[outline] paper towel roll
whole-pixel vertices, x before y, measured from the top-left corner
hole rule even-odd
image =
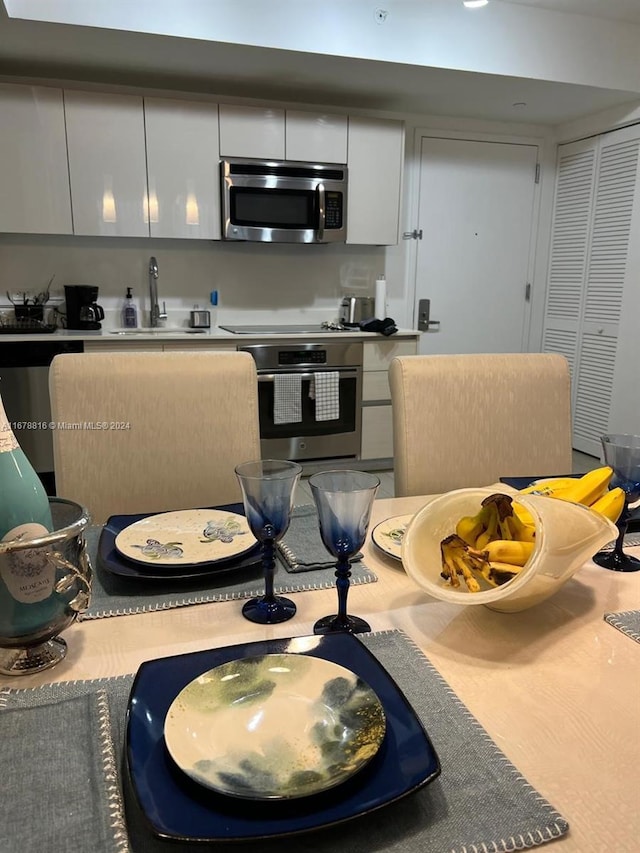
[[[385,319],[387,315],[386,300],[386,281],[384,276],[381,276],[375,280],[375,318],[380,320]]]

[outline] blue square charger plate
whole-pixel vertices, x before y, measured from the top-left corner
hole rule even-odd
[[[373,654],[353,634],[341,634],[261,641],[153,660],[142,664],[134,681],[128,703],[125,763],[133,793],[151,831],[157,837],[173,841],[211,842],[255,840],[293,835],[344,822],[388,805],[417,790],[437,777],[440,772],[440,762],[426,731],[399,687]],[[248,802],[209,790],[192,781],[173,763],[164,741],[164,724],[167,711],[176,695],[193,679],[216,666],[240,658],[275,653],[295,653],[312,655],[347,667],[370,685],[382,703],[386,717],[386,734],[378,753],[367,766],[344,783],[323,793],[289,801]]]

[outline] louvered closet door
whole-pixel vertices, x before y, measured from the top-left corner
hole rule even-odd
[[[618,337],[627,264],[640,144],[640,128],[632,128],[603,135],[597,139],[560,146],[543,350],[563,353],[569,360],[572,375],[573,443],[576,449],[599,457],[601,451],[600,436],[609,429]]]

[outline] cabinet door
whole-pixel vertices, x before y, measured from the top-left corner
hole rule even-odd
[[[287,110],[285,118],[286,134],[286,160],[344,164],[347,160],[347,116]]]
[[[543,346],[543,350],[563,353],[569,361],[572,377],[573,443],[577,450],[597,456],[601,453],[600,436],[611,430],[611,425],[624,432],[636,432],[638,421],[625,424],[620,409],[620,394],[614,398],[614,389],[619,388],[621,372],[625,376],[625,363],[618,357],[619,339],[626,290],[637,290],[637,271],[629,268],[632,247],[638,247],[638,229],[634,224],[638,217],[640,184],[640,133],[637,128],[630,128],[561,147],[559,153]]]
[[[284,110],[276,109],[220,104],[219,109],[220,133],[220,153],[222,157],[272,158],[285,159],[285,133]]]
[[[154,237],[180,238],[220,239],[220,195],[218,121],[217,105],[198,102],[145,98],[144,103],[148,175],[150,235]]]
[[[0,87],[0,232],[72,234],[71,211],[62,91],[58,89],[7,84]]]
[[[149,236],[148,207],[143,107],[141,97],[71,91],[65,91],[65,102],[74,233],[80,235],[113,236]]]
[[[357,117],[349,117],[347,166],[349,170],[347,244],[391,245],[397,244],[400,218],[400,195],[404,146],[404,125],[397,121]]]
[[[364,407],[362,411],[362,436],[361,459],[388,459],[393,458],[393,441],[392,406],[374,406]]]

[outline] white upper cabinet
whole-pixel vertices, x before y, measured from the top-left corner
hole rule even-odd
[[[400,196],[404,147],[404,125],[399,121],[357,117],[349,117],[348,154],[349,184],[347,213],[347,244],[397,245],[399,234],[400,210]]]
[[[7,84],[0,86],[0,232],[66,234],[72,233],[71,211],[62,91],[60,89]]]
[[[65,94],[65,104],[74,233],[80,235],[113,236],[149,236],[148,206],[143,105],[141,97],[67,90]]]
[[[144,98],[146,134],[150,232],[150,237],[175,238],[220,239],[220,175],[219,170],[218,109],[216,104],[168,99]]]
[[[248,107],[221,103],[219,107],[220,137],[220,156],[225,157],[285,159],[285,127],[283,110],[258,107]]]
[[[285,117],[285,154],[287,160],[343,164],[347,164],[347,116],[287,110]]]
[[[220,154],[224,157],[238,157],[280,159],[308,162],[347,163],[347,117],[316,112],[249,107],[220,104]]]

